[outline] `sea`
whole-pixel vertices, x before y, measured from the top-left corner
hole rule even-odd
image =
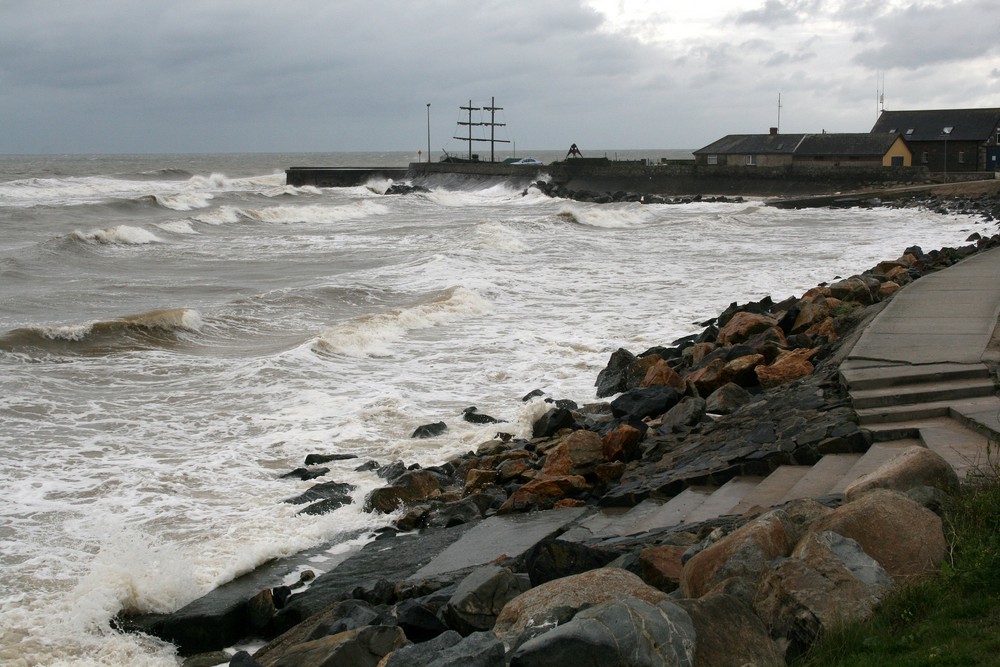
[[[429,192],[386,196],[386,179],[346,188],[289,187],[283,170],[293,166],[403,166],[421,156],[406,153],[87,155],[0,156],[0,665],[178,665],[175,648],[151,637],[118,633],[110,622],[118,612],[171,612],[261,563],[320,547],[309,566],[320,572],[394,519],[361,511],[365,493],[385,483],[371,471],[355,471],[365,461],[432,465],[477,447],[501,430],[523,438],[548,404],[521,398],[538,388],[551,398],[593,402],[597,375],[618,347],[638,353],[695,332],[730,303],[798,295],[821,282],[858,273],[917,244],[926,250],[961,243],[973,232],[996,232],[978,218],[890,208],[781,210],[751,198],[738,203],[592,204],[546,197],[528,182],[428,182]],[[281,478],[312,453],[356,455],[330,464],[329,480],[355,484],[354,502],[324,516],[305,516],[285,500],[317,483]],[[601,151],[613,159],[689,157],[685,150]],[[469,406],[507,422],[497,425],[467,424],[461,414]],[[441,421],[449,427],[430,440],[410,437],[417,426]],[[563,152],[523,153],[549,163]]]

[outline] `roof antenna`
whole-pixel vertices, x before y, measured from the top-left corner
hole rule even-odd
[[[780,125],[781,107],[782,109],[781,100],[781,95],[780,90],[778,94],[777,113],[777,118],[776,129],[780,134]]]
[[[885,109],[884,102],[884,97],[885,77],[884,72],[877,72],[877,110],[876,121]]]

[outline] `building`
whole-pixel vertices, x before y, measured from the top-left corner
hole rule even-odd
[[[872,129],[871,134],[900,134],[912,153],[914,166],[927,166],[931,171],[947,173],[997,171],[1000,166],[1000,108],[973,109],[883,111]]]
[[[776,128],[771,128],[770,134],[730,135],[694,152],[697,165],[707,165],[779,167],[802,163],[828,167],[855,166],[875,167],[880,166],[912,166],[912,153],[899,135],[858,133],[779,134]]]

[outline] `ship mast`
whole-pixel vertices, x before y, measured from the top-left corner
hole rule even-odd
[[[468,160],[473,160],[472,147],[474,141],[486,141],[490,143],[490,162],[495,162],[495,143],[512,143],[508,140],[495,139],[495,128],[507,126],[505,123],[497,123],[495,120],[495,112],[504,108],[495,106],[495,97],[491,97],[491,102],[490,106],[480,108],[472,106],[471,99],[468,106],[460,106],[460,110],[468,111],[468,121],[459,121],[458,126],[468,126],[468,137],[462,137],[456,136],[452,138],[468,142]],[[490,112],[490,122],[472,122],[472,111],[486,110]],[[472,126],[485,126],[490,128],[490,138],[478,138],[472,136]]]

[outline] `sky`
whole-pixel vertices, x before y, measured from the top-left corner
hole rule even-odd
[[[583,149],[699,148],[727,134],[765,133],[774,125],[784,132],[867,132],[876,121],[880,89],[887,109],[1000,107],[1000,3],[995,0],[713,0],[674,2],[659,0],[139,0],[0,0],[0,154],[67,153],[426,151],[429,128],[432,151],[462,152],[457,121],[468,119],[458,107],[498,105],[496,136],[514,141],[518,152],[579,146]]]

